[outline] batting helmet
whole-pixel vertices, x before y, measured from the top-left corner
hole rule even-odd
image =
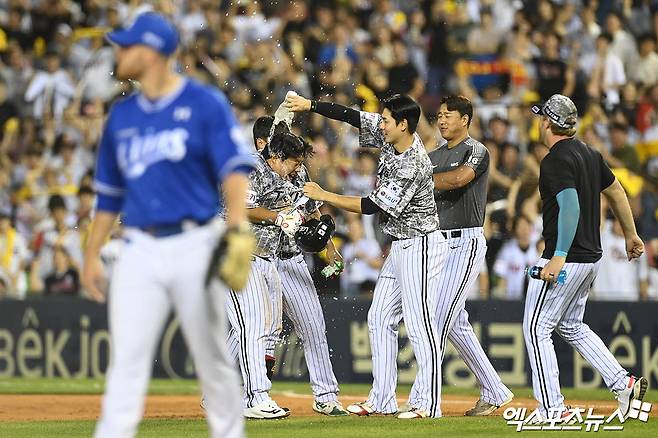
[[[295,234],[295,241],[300,248],[306,252],[318,252],[325,248],[328,242],[335,230],[335,224],[333,218],[328,215],[322,215],[319,220],[317,219],[310,219],[300,226],[298,230]]]

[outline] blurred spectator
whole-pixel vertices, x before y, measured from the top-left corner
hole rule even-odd
[[[492,13],[489,8],[484,8],[480,13],[480,23],[470,33],[468,39],[468,48],[470,53],[474,55],[492,55],[497,53],[502,37],[502,29],[496,28],[494,24]]]
[[[48,52],[45,58],[45,70],[40,70],[35,74],[28,87],[25,93],[25,100],[33,105],[33,113],[36,119],[40,119],[46,116],[58,119],[62,116],[66,107],[74,95],[75,91],[75,87],[68,73],[61,68],[61,61],[59,55],[55,52]]]
[[[45,278],[43,282],[43,287],[42,291],[44,295],[64,295],[75,296],[79,295],[81,289],[79,275],[78,271],[69,255],[64,247],[60,246],[54,247],[53,259],[54,261],[52,270]],[[41,290],[38,285],[35,285],[35,291]]]
[[[620,13],[614,12],[610,12],[606,19],[606,30],[612,37],[612,41],[610,47],[610,52],[616,55],[622,62],[625,68],[626,72],[630,72],[635,68],[635,64],[637,60],[637,48],[635,40],[631,34],[624,29],[624,21]]]
[[[656,40],[655,36],[649,34],[645,34],[639,38],[639,46],[640,50],[638,63],[630,69],[631,76],[633,80],[645,86],[651,85],[658,82],[658,53],[656,53]]]
[[[640,164],[636,148],[629,144],[628,137],[628,126],[621,123],[612,123],[609,128],[611,149],[611,155],[604,154],[604,157],[608,162],[611,167],[627,168],[635,173],[639,173],[640,169]]]
[[[560,37],[555,33],[550,33],[544,36],[544,44],[542,52],[542,56],[533,60],[536,72],[537,89],[541,100],[545,101],[554,94],[562,94],[570,97],[573,92],[575,85],[575,73],[571,67],[561,59],[559,50],[561,43]]]
[[[601,230],[601,243],[603,251],[603,255],[600,262],[599,271],[594,283],[592,297],[598,300],[629,301],[646,300],[648,291],[648,280],[647,259],[645,255],[629,263],[626,251],[626,242],[619,222],[616,218],[612,220],[606,220]]]
[[[11,212],[6,204],[0,207],[0,279],[3,284],[4,295],[16,298],[24,298],[25,296],[27,285],[24,271],[27,265],[29,254],[27,246],[24,238],[16,229],[11,226]]]
[[[76,266],[80,266],[82,262],[82,244],[79,232],[73,227],[76,223],[74,218],[69,213],[64,199],[60,195],[55,195],[50,198],[48,207],[50,212],[50,217],[39,225],[40,232],[36,236],[33,244],[36,257],[32,265],[32,280],[43,280],[54,271],[54,256],[55,248],[59,246],[63,248],[68,256]]]
[[[393,62],[391,66],[388,70],[388,76],[389,90],[391,94],[408,94],[418,100],[422,96],[424,89],[423,83],[416,68],[409,58],[408,50],[404,42],[398,39],[393,42]]]
[[[539,255],[536,248],[536,242],[531,242],[532,223],[526,216],[519,216],[515,219],[513,228],[514,234],[514,238],[503,245],[494,264],[494,271],[498,278],[498,286],[500,297],[507,299],[519,300],[524,297],[528,280],[525,273],[525,269],[534,265],[539,259]]]
[[[620,102],[620,89],[626,84],[626,76],[623,64],[621,60],[618,56],[611,52],[609,48],[612,41],[612,36],[607,33],[601,33],[596,40],[596,52],[590,53],[582,57],[580,67],[589,77],[588,93],[591,98],[603,100],[607,108],[611,109]]]

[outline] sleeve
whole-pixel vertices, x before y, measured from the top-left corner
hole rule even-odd
[[[368,147],[381,148],[385,143],[384,135],[380,127],[382,120],[381,114],[361,111],[360,116],[361,127],[359,133],[359,145],[362,147]]]
[[[615,177],[613,173],[606,163],[601,154],[597,151],[600,169],[601,179],[601,184],[600,191],[602,191],[609,187],[615,181]]]
[[[554,197],[563,190],[568,188],[572,188],[576,189],[575,172],[571,161],[564,156],[559,156],[549,160],[544,159],[541,170],[546,176],[546,185],[549,191],[551,197]]]
[[[369,199],[385,212],[391,216],[398,218],[405,209],[419,188],[422,180],[422,172],[413,169],[413,171],[404,173],[399,172],[393,177],[380,178],[377,185],[373,191],[368,197]]]
[[[260,206],[260,199],[262,195],[262,189],[263,185],[261,181],[262,174],[258,170],[258,168],[249,173],[249,186],[247,190],[247,194],[246,205],[247,208],[255,208]]]
[[[554,255],[559,256],[566,257],[571,246],[576,233],[579,222],[580,214],[580,206],[577,191],[573,188],[567,188],[558,193],[556,197],[559,209],[558,215],[557,234],[557,241]]]
[[[250,172],[254,167],[254,160],[240,127],[224,95],[218,90],[212,90],[212,104],[210,108],[204,109],[209,119],[207,125],[207,140],[209,145],[211,164],[219,181],[223,181],[228,175],[234,172]]]
[[[125,181],[118,164],[117,150],[113,135],[112,126],[112,111],[103,130],[98,150],[98,154],[95,173],[94,187],[97,193],[97,209],[99,210],[117,213],[122,209],[125,192]]]
[[[487,149],[484,145],[478,143],[473,145],[470,151],[467,155],[463,164],[473,169],[475,173],[475,178],[479,178],[489,167],[489,153]]]

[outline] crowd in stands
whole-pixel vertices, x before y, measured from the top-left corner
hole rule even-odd
[[[94,206],[93,167],[104,118],[112,103],[140,85],[113,79],[114,52],[104,38],[105,31],[128,25],[135,15],[151,8],[169,15],[179,28],[182,46],[176,57],[176,69],[201,81],[215,85],[226,93],[247,135],[257,117],[273,113],[289,89],[309,98],[329,100],[371,111],[379,111],[379,99],[394,93],[407,93],[420,103],[424,113],[418,131],[429,151],[443,142],[434,123],[438,102],[444,94],[463,94],[476,106],[470,134],[485,144],[491,156],[486,227],[489,251],[471,298],[523,299],[527,278],[522,271],[541,255],[541,202],[537,188],[540,162],[549,150],[538,141],[538,122],[529,107],[558,92],[572,97],[579,111],[578,137],[600,152],[628,193],[646,253],[638,262],[626,263],[623,234],[606,206],[601,231],[604,254],[592,297],[600,300],[658,300],[658,0],[284,0],[272,1],[236,0],[0,0],[0,296],[20,299],[33,294],[84,296],[79,277],[82,251]],[[378,152],[360,148],[356,129],[309,113],[296,118],[293,130],[313,143],[315,153],[307,164],[312,178],[329,191],[366,196],[374,187]],[[324,280],[319,273],[323,266],[322,255],[311,256],[320,293],[344,296],[370,295],[390,242],[377,228],[376,218],[328,211],[336,217],[338,231],[335,239],[346,261],[346,271],[337,279]],[[111,242],[104,254],[109,266],[120,250],[119,240]]]

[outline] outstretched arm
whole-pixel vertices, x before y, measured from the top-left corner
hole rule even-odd
[[[315,112],[328,118],[346,122],[357,128],[361,128],[360,116],[360,112],[351,108],[335,103],[310,100],[298,95],[296,96],[290,96],[286,97],[285,104],[288,109],[293,112]]]

